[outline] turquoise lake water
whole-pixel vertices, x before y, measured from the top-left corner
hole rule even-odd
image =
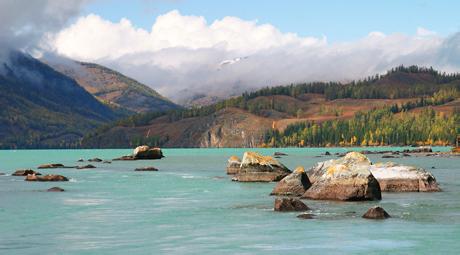
[[[435,175],[443,191],[438,193],[383,193],[383,199],[378,202],[333,202],[303,200],[315,213],[315,219],[303,220],[296,218],[297,213],[278,213],[273,211],[274,197],[268,196],[275,183],[233,183],[225,173],[226,161],[232,155],[241,156],[246,149],[164,149],[165,159],[152,161],[115,161],[111,164],[93,163],[98,168],[89,170],[61,169],[39,170],[43,174],[61,174],[70,178],[71,182],[49,183],[24,182],[24,177],[16,177],[9,175],[17,169],[34,168],[43,163],[62,163],[66,165],[77,165],[79,158],[94,158],[111,159],[128,153],[132,150],[34,150],[0,151],[0,172],[7,174],[0,177],[0,254],[370,254],[458,254],[460,249],[460,157],[445,158],[435,157],[411,157],[388,160],[424,167]],[[317,148],[301,149],[293,148],[281,149],[257,149],[268,156],[279,150],[289,154],[279,160],[292,169],[299,165],[309,168],[319,161],[336,158],[332,156],[317,157],[326,151],[335,152],[345,152],[350,148]],[[377,203],[394,217],[383,221],[366,220],[360,217],[367,209]],[[134,172],[135,167],[156,166],[159,172]],[[55,185],[64,188],[67,192],[57,193],[43,191]],[[372,161],[389,161],[378,155],[369,155]],[[434,148],[434,150],[448,150],[448,148]]]

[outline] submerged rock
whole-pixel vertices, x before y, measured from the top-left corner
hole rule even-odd
[[[346,154],[343,158],[318,163],[315,167],[311,168],[307,173],[312,185],[301,197],[312,199],[325,200],[358,201],[367,200],[381,200],[381,190],[378,182],[369,170],[371,163],[365,155],[357,152],[351,152]]]
[[[245,152],[241,163],[239,173],[235,177],[236,180],[242,182],[265,182],[278,181],[282,179],[292,172],[289,169],[272,157],[268,156],[263,156],[255,152]]]
[[[31,175],[27,175],[27,178],[26,176],[25,181],[32,181],[47,182],[64,181],[68,181],[68,178],[65,177],[61,175],[47,175],[43,176]]]
[[[152,148],[148,146],[144,145],[143,146],[139,146],[133,150],[133,157],[136,159],[160,159],[164,157],[161,149],[159,148]]]
[[[290,174],[281,180],[275,187],[272,191],[270,195],[291,196],[302,196],[305,192],[311,185],[310,181],[303,167],[299,166]]]
[[[288,154],[281,152],[276,152],[275,151],[274,156],[287,156]]]
[[[298,215],[297,214],[297,218],[304,219],[314,219],[314,215],[315,217],[316,215],[309,213],[303,213]]]
[[[62,168],[66,167],[62,164],[57,163],[54,163],[50,164],[45,164],[38,166],[38,169],[50,169],[58,168]]]
[[[88,165],[80,166],[79,166],[76,168],[80,170],[83,169],[88,169],[97,168],[93,165],[89,164]]]
[[[112,159],[115,161],[122,161],[129,160],[127,161],[132,160],[137,160],[133,157],[135,156],[129,155],[125,156],[122,156],[118,158]]]
[[[108,160],[104,160],[103,163],[106,164],[111,164],[112,162]]]
[[[233,175],[238,174],[240,169],[241,161],[237,156],[231,156],[228,160],[228,162],[226,170],[228,175]]]
[[[440,190],[435,178],[431,173],[422,168],[397,164],[392,162],[385,163],[379,163],[370,166],[370,170],[373,175],[378,181],[380,185],[380,190],[388,192],[435,192]]]
[[[92,162],[102,162],[103,160],[99,158],[92,158],[94,159],[90,159],[87,161]]]
[[[64,192],[65,190],[59,187],[53,187],[49,189],[48,188],[47,192]]]
[[[80,159],[76,161],[78,162],[84,162],[84,159],[80,158]]]
[[[158,171],[158,169],[154,167],[144,167],[140,168],[136,168],[135,171]]]
[[[24,169],[20,170],[16,170],[12,175],[13,176],[26,176],[30,174],[31,175],[41,175],[41,173],[39,173],[33,170],[29,169]]]
[[[361,217],[368,219],[386,219],[391,217],[383,208],[378,206],[375,206],[368,209],[368,211]]]
[[[275,201],[274,206],[274,210],[277,211],[283,212],[296,211],[306,211],[310,208],[299,199],[295,198],[276,198]]]

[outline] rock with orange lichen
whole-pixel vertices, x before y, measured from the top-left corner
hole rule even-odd
[[[240,166],[238,173],[234,178],[235,181],[246,182],[264,182],[279,181],[291,173],[289,169],[271,156],[264,156],[259,154],[255,152],[245,152],[242,160]]]
[[[311,185],[310,181],[303,167],[299,166],[290,174],[281,180],[275,187],[272,191],[270,195],[285,196],[302,196],[305,192]]]
[[[355,152],[350,152],[340,159],[321,162],[311,169],[307,173],[312,185],[301,197],[312,199],[327,200],[355,201],[370,200],[381,200],[381,190],[378,182],[369,170],[371,163],[365,155]]]
[[[228,162],[226,170],[228,175],[234,175],[239,173],[240,168],[241,164],[241,160],[236,156],[231,156],[228,160]]]

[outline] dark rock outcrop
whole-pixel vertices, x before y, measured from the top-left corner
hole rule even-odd
[[[26,176],[30,174],[31,175],[41,175],[41,174],[33,170],[29,169],[23,169],[21,170],[17,170],[11,175],[14,176]]]
[[[144,167],[140,168],[136,168],[135,171],[158,171],[158,169],[154,167]]]
[[[241,160],[236,156],[231,156],[228,160],[228,162],[226,170],[228,175],[234,175],[239,173],[240,168],[241,164]]]
[[[238,174],[233,178],[237,181],[244,182],[265,182],[278,181],[282,179],[291,173],[289,169],[272,157],[268,156],[263,156],[255,152],[245,152],[242,160],[240,169]]]
[[[302,196],[305,192],[311,185],[310,181],[303,167],[297,167],[293,172],[281,180],[275,187],[272,191],[270,195],[289,196]]]
[[[299,199],[295,198],[276,198],[275,201],[274,206],[274,210],[277,211],[281,212],[300,211],[306,211],[310,208]]]
[[[435,178],[431,173],[422,168],[397,164],[392,162],[388,162],[386,163],[378,163],[370,166],[369,170],[378,181],[380,185],[380,190],[388,192],[432,192],[441,191]]]
[[[49,189],[48,188],[47,192],[64,192],[65,190],[59,187],[53,187]]]
[[[368,219],[386,219],[391,217],[383,208],[378,206],[375,206],[368,209],[368,211],[361,217]]]
[[[94,159],[90,159],[87,161],[92,162],[102,162],[103,160],[99,158],[92,158]]]
[[[83,169],[88,169],[97,168],[93,165],[89,164],[88,165],[80,166],[79,166],[76,168],[80,170]]]
[[[70,181],[65,176],[59,175],[47,175],[43,176],[31,175],[27,175],[25,179],[25,181],[30,181],[49,182],[66,181]]]
[[[367,157],[360,153],[354,152],[350,152],[340,159],[321,162],[307,172],[310,181],[314,184],[301,196],[308,199],[326,200],[357,201],[368,200],[381,200],[381,190],[378,182],[369,170],[371,163]]]
[[[274,156],[287,156],[288,154],[281,152],[276,152],[275,151]]]

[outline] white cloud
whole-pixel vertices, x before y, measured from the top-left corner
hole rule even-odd
[[[203,17],[182,15],[177,11],[172,11],[158,17],[150,31],[136,28],[127,18],[115,23],[103,19],[96,15],[90,15],[80,18],[72,25],[57,33],[51,43],[52,49],[59,54],[79,60],[96,62],[107,65],[150,85],[166,95],[176,99],[189,96],[195,93],[209,93],[222,96],[231,93],[240,93],[247,89],[302,81],[329,80],[349,80],[381,72],[400,64],[417,64],[457,70],[460,64],[446,53],[452,50],[458,53],[458,39],[440,37],[433,32],[419,27],[414,36],[399,34],[386,34],[375,31],[360,39],[352,42],[328,43],[326,38],[302,37],[292,33],[283,33],[270,24],[259,24],[255,21],[247,21],[234,17],[226,17],[209,24]],[[244,60],[218,68],[221,62],[247,56]]]

